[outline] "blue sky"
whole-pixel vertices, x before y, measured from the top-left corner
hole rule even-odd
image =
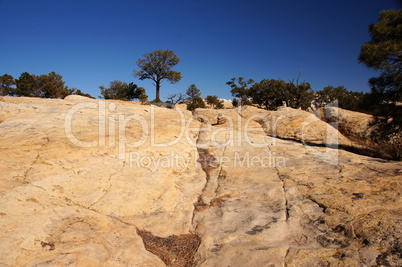
[[[161,97],[164,101],[167,95],[186,90],[190,84],[196,84],[203,96],[216,95],[222,98],[232,99],[230,88],[226,83],[233,77],[253,78],[256,82],[267,78],[289,80],[297,77],[302,69],[301,81],[308,81],[316,92],[328,85],[344,85],[348,90],[369,92],[368,79],[376,74],[357,61],[361,45],[369,40],[368,24],[376,23],[380,10],[402,8],[401,1],[394,0],[340,1],[293,1],[182,0],[114,1],[70,0],[34,1],[0,0],[0,30],[2,37],[0,44],[0,75],[7,73],[17,78],[26,71],[32,74],[46,74],[52,71],[63,75],[67,86],[77,88],[96,97],[100,95],[99,85],[107,85],[114,80],[133,82],[145,88],[150,99],[155,99],[155,88],[150,80],[140,81],[132,75],[132,70],[137,68],[136,62],[145,53],[160,49],[170,49],[182,60],[174,69],[182,73],[183,79],[178,83],[172,85],[165,81],[161,86]]]

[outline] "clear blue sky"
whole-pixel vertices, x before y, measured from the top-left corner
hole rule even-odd
[[[0,43],[0,75],[7,73],[17,78],[26,71],[32,74],[46,74],[52,71],[63,75],[66,85],[77,88],[96,97],[100,95],[99,85],[107,85],[114,80],[133,82],[145,88],[150,99],[155,99],[155,88],[150,80],[140,81],[131,74],[136,67],[136,62],[145,53],[160,49],[169,49],[175,52],[182,61],[173,69],[182,72],[183,79],[177,84],[162,83],[161,92],[162,101],[169,94],[186,90],[190,84],[196,84],[204,97],[211,94],[232,100],[227,82],[233,77],[241,76],[259,81],[266,78],[288,80],[296,77],[302,68],[301,79],[310,83],[315,91],[319,90],[328,85],[344,85],[348,90],[369,92],[368,79],[376,74],[357,61],[361,45],[369,40],[368,25],[376,22],[381,9],[402,9],[402,2],[397,0],[335,1],[282,1],[192,0],[94,1],[90,0],[68,1],[63,0],[41,1],[0,0],[0,31],[2,37]]]

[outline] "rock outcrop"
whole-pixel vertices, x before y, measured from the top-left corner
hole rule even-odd
[[[92,98],[79,95],[69,95],[65,97],[64,100],[74,102],[86,102],[97,101],[96,99],[92,99]]]
[[[402,208],[401,193],[402,163],[373,158],[352,153],[335,147],[353,146],[353,142],[324,122],[291,109],[270,112],[250,107],[244,110],[196,110],[193,114],[187,110],[162,108],[129,102],[74,99],[58,100],[4,97],[0,105],[0,209],[0,264],[7,266],[61,265],[156,266],[329,266],[401,266]]]
[[[373,129],[370,125],[373,121],[373,116],[366,114],[347,110],[336,107],[324,107],[316,110],[314,114],[319,118],[324,121],[330,123],[335,123],[339,131],[350,139],[355,140],[365,140],[369,139],[370,134]]]
[[[377,140],[375,143],[371,135],[379,135],[378,126],[373,125],[374,119],[372,115],[347,110],[335,107],[326,107],[316,110],[315,115],[322,120],[332,125],[355,144],[359,144],[353,146],[357,152],[371,156],[374,156],[387,159],[402,159],[401,153],[402,137],[401,133],[394,133],[389,136],[389,140]]]

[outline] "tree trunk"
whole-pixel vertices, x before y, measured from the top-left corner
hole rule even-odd
[[[160,81],[156,81],[156,102],[160,102]]]

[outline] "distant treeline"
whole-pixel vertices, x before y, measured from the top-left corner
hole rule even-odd
[[[308,109],[309,107],[318,108],[337,101],[337,105],[342,108],[355,111],[370,112],[370,93],[348,91],[345,87],[341,86],[336,87],[328,86],[315,93],[308,82],[299,83],[299,77],[296,82],[292,81],[286,82],[280,79],[264,79],[256,84],[252,79],[246,80],[242,77],[237,79],[233,78],[227,84],[231,86],[231,92],[234,97],[233,102],[234,106],[251,104],[255,104],[264,109],[272,110],[284,105],[294,108]],[[14,79],[12,75],[6,74],[0,76],[0,95],[5,96],[17,96],[51,98],[62,98],[72,94],[94,98],[90,95],[82,92],[78,89],[66,86],[62,75],[52,72],[48,74],[35,75],[24,71],[18,79]],[[109,87],[99,86],[101,93],[101,98],[108,99],[112,99],[129,100],[138,99],[142,102],[147,101],[147,96],[144,88],[140,87],[133,83],[128,84],[120,81],[114,81],[110,83]],[[190,109],[204,107],[202,101],[196,101],[194,96],[189,103],[195,106]],[[210,98],[208,103],[218,108],[222,108],[223,106],[212,100],[212,96],[207,96]],[[197,95],[200,99],[201,93],[197,87],[198,93]],[[169,99],[181,94],[173,94]]]
[[[74,88],[70,88],[66,86],[63,80],[61,75],[54,72],[50,72],[49,74],[42,74],[40,75],[30,74],[27,72],[23,72],[18,79],[14,79],[12,75],[6,74],[0,76],[0,95],[5,96],[21,96],[30,97],[53,98],[63,98],[70,94],[80,95],[92,98],[94,98],[90,95],[82,92],[78,89]]]
[[[342,108],[350,110],[368,112],[367,104],[370,97],[369,93],[349,91],[343,86],[334,87],[330,85],[315,93],[311,87],[310,83],[306,82],[299,83],[299,78],[296,82],[292,81],[286,82],[280,79],[264,79],[256,84],[253,79],[246,80],[242,77],[232,79],[226,83],[232,87],[231,94],[236,97],[233,101],[235,106],[240,105],[255,104],[264,109],[273,110],[281,106],[286,106],[294,108],[300,108],[305,110],[309,108],[318,108],[330,104],[336,105]]]

